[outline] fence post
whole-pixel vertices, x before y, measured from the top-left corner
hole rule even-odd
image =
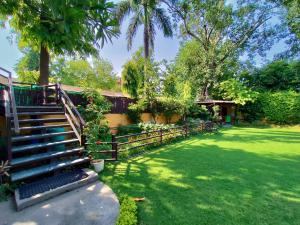
[[[187,122],[184,127],[185,127],[185,138],[187,138],[188,134],[188,127]]]
[[[112,150],[114,150],[114,152],[112,154],[112,158],[115,158],[116,162],[118,159],[118,143],[116,141],[116,135],[114,134],[112,134],[112,140],[111,138],[112,146]]]
[[[160,132],[160,144],[162,144],[163,140],[163,131],[161,127]]]

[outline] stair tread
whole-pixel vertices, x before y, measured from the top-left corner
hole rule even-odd
[[[64,114],[64,112],[62,111],[53,111],[55,112],[51,111],[53,112],[18,112],[17,114],[18,116],[22,116],[25,115],[23,116],[30,115],[28,116],[33,115],[55,115]],[[12,113],[11,116],[13,116]]]
[[[43,123],[52,122],[60,122],[68,120],[64,117],[60,118],[53,118],[37,119],[27,119],[19,120],[19,123],[30,123],[45,122]]]
[[[68,123],[63,123],[65,124],[60,124],[48,125],[36,126],[24,127],[20,127],[21,132],[23,130],[32,130],[49,128],[62,127],[70,126],[70,124]],[[12,130],[14,129],[13,127]]]
[[[42,148],[47,147],[51,147],[56,145],[65,144],[66,144],[79,141],[78,139],[67,139],[69,140],[57,141],[53,142],[49,142],[33,144],[25,145],[14,147],[13,146],[12,151],[13,153],[22,152],[29,150]]]
[[[43,134],[29,135],[25,135],[12,137],[12,142],[23,141],[28,140],[39,139],[52,137],[56,136],[60,136],[60,135],[62,136],[70,134],[74,134],[74,131],[66,131],[62,132],[49,133]]]
[[[62,156],[67,155],[84,150],[83,146],[78,148],[74,148],[63,151],[51,151],[43,153],[32,155],[28,157],[24,157],[16,158],[12,159],[10,165],[13,166],[17,166],[17,165],[29,163],[43,160]]]
[[[79,158],[71,160],[67,160],[55,162],[45,165],[29,169],[25,170],[23,170],[13,173],[11,173],[11,178],[12,182],[13,182],[26,179],[32,177],[44,174],[55,171],[56,170],[64,168],[69,166],[81,164],[89,161],[89,158],[87,157],[82,157],[84,158]]]
[[[49,109],[47,108],[52,109],[62,109],[62,106],[56,105],[51,105],[47,106],[43,105],[39,105],[37,106],[18,106],[15,108],[20,109]]]

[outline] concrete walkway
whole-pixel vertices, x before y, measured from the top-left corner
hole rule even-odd
[[[117,218],[119,213],[119,203],[116,196],[110,188],[99,181],[96,182],[56,197],[25,209],[19,212],[16,211],[13,201],[11,200],[7,202],[0,203],[0,225],[111,225],[115,224]]]

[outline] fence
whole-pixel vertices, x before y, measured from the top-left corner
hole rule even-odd
[[[112,139],[111,142],[97,142],[96,144],[100,145],[104,145],[111,144],[111,150],[98,151],[98,153],[111,154],[112,158],[105,160],[113,161],[117,160],[120,153],[144,147],[151,146],[155,146],[160,145],[174,139],[181,137],[185,138],[192,134],[196,134],[202,132],[212,132],[217,130],[217,126],[212,122],[203,122],[195,124],[186,124],[182,126],[178,126],[167,129],[162,129],[153,131],[137,133],[138,134],[132,134],[124,135],[120,136],[112,135]]]

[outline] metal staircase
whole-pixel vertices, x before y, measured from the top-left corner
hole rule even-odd
[[[30,95],[34,101],[29,105],[17,105],[15,99],[13,81],[12,83],[11,74],[8,78],[8,84],[2,84],[4,91],[3,91],[7,132],[7,157],[10,167],[9,173],[11,182],[16,183],[20,185],[16,192],[17,209],[21,209],[45,199],[55,196],[55,193],[62,193],[62,189],[58,184],[65,185],[67,191],[74,188],[97,179],[97,176],[89,171],[80,169],[86,167],[89,162],[89,158],[83,155],[84,151],[85,139],[83,134],[83,130],[85,125],[84,121],[68,96],[61,88],[59,84],[43,86],[39,86],[38,91],[30,89]],[[33,190],[33,196],[19,192],[26,189],[26,193],[32,192],[29,188]],[[45,186],[50,187],[58,188],[54,190],[47,188],[40,188]],[[21,196],[27,196],[27,199],[17,199]],[[43,193],[43,189],[47,190],[47,194]],[[74,179],[74,177],[81,177],[81,179]],[[84,173],[86,175],[80,176]]]

